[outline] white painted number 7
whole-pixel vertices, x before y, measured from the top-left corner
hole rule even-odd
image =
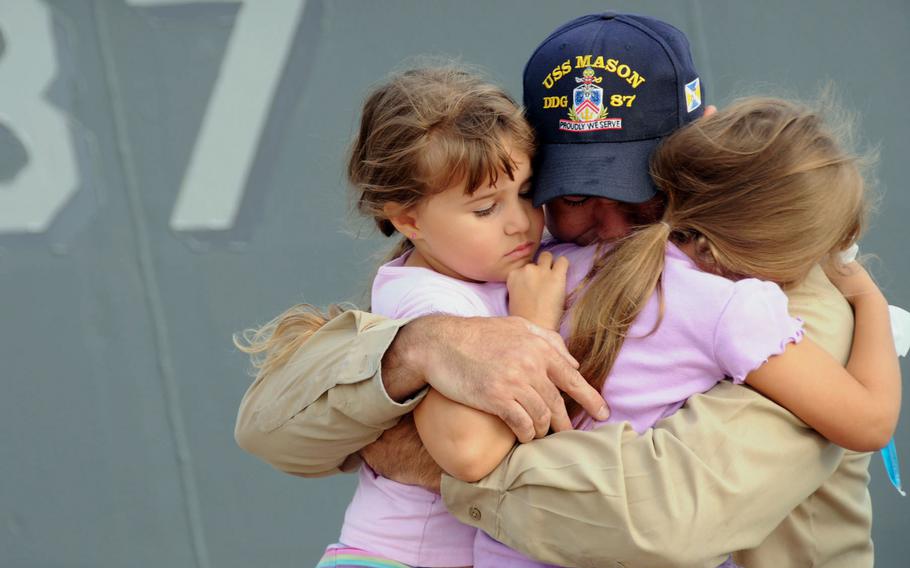
[[[294,39],[294,34],[305,4],[305,0],[272,0],[268,2],[245,0],[207,0],[211,2],[242,2],[218,76],[170,219],[171,229],[183,231],[210,231],[230,229],[234,224],[272,102]],[[127,0],[130,5],[143,6],[190,3],[192,0]]]

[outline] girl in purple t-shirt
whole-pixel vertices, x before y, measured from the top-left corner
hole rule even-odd
[[[666,198],[666,208],[659,222],[643,226],[613,245],[577,246],[565,244],[546,248],[559,259],[568,258],[569,312],[561,318],[562,301],[523,306],[548,279],[549,268],[531,264],[512,273],[509,280],[510,306],[538,324],[561,330],[585,377],[602,392],[611,410],[609,421],[628,421],[638,433],[679,409],[690,395],[706,391],[725,377],[749,385],[783,405],[830,440],[856,452],[884,447],[895,428],[900,406],[900,373],[890,331],[887,305],[874,283],[859,265],[842,266],[838,255],[859,237],[867,210],[860,159],[845,152],[815,111],[775,99],[747,99],[713,115],[699,120],[669,136],[652,156],[652,176]],[[467,482],[482,478],[497,466],[515,440],[509,428],[435,394],[415,410],[415,420],[428,451],[444,468]],[[855,309],[854,343],[846,369],[803,335],[802,322],[787,314],[787,298],[780,289],[800,283],[818,263],[826,263],[831,278]],[[475,567],[540,565],[479,532],[475,546]],[[592,429],[602,424],[575,407],[569,407],[577,429]]]

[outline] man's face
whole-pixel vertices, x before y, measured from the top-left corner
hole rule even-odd
[[[615,240],[629,233],[633,225],[651,222],[657,219],[660,211],[660,198],[641,204],[630,204],[599,197],[581,196],[562,196],[554,199],[545,204],[546,224],[549,232],[560,241],[571,242],[583,246],[598,241],[610,241]]]

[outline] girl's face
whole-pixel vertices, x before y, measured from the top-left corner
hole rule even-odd
[[[464,184],[459,184],[420,202],[412,211],[417,236],[413,240],[416,249],[428,266],[443,274],[464,280],[477,281],[505,281],[510,271],[531,262],[539,246],[543,227],[543,209],[533,207],[530,197],[530,157],[514,149],[510,154],[515,164],[513,179],[501,172],[495,185],[482,185],[472,194],[466,194]]]

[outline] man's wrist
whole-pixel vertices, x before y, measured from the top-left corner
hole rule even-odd
[[[431,322],[424,321],[433,317],[429,316],[416,319],[402,327],[398,332],[393,342],[382,359],[382,371],[383,385],[389,397],[397,402],[402,402],[410,398],[427,385],[424,369],[425,369],[426,346],[421,340],[426,337],[425,329]]]

